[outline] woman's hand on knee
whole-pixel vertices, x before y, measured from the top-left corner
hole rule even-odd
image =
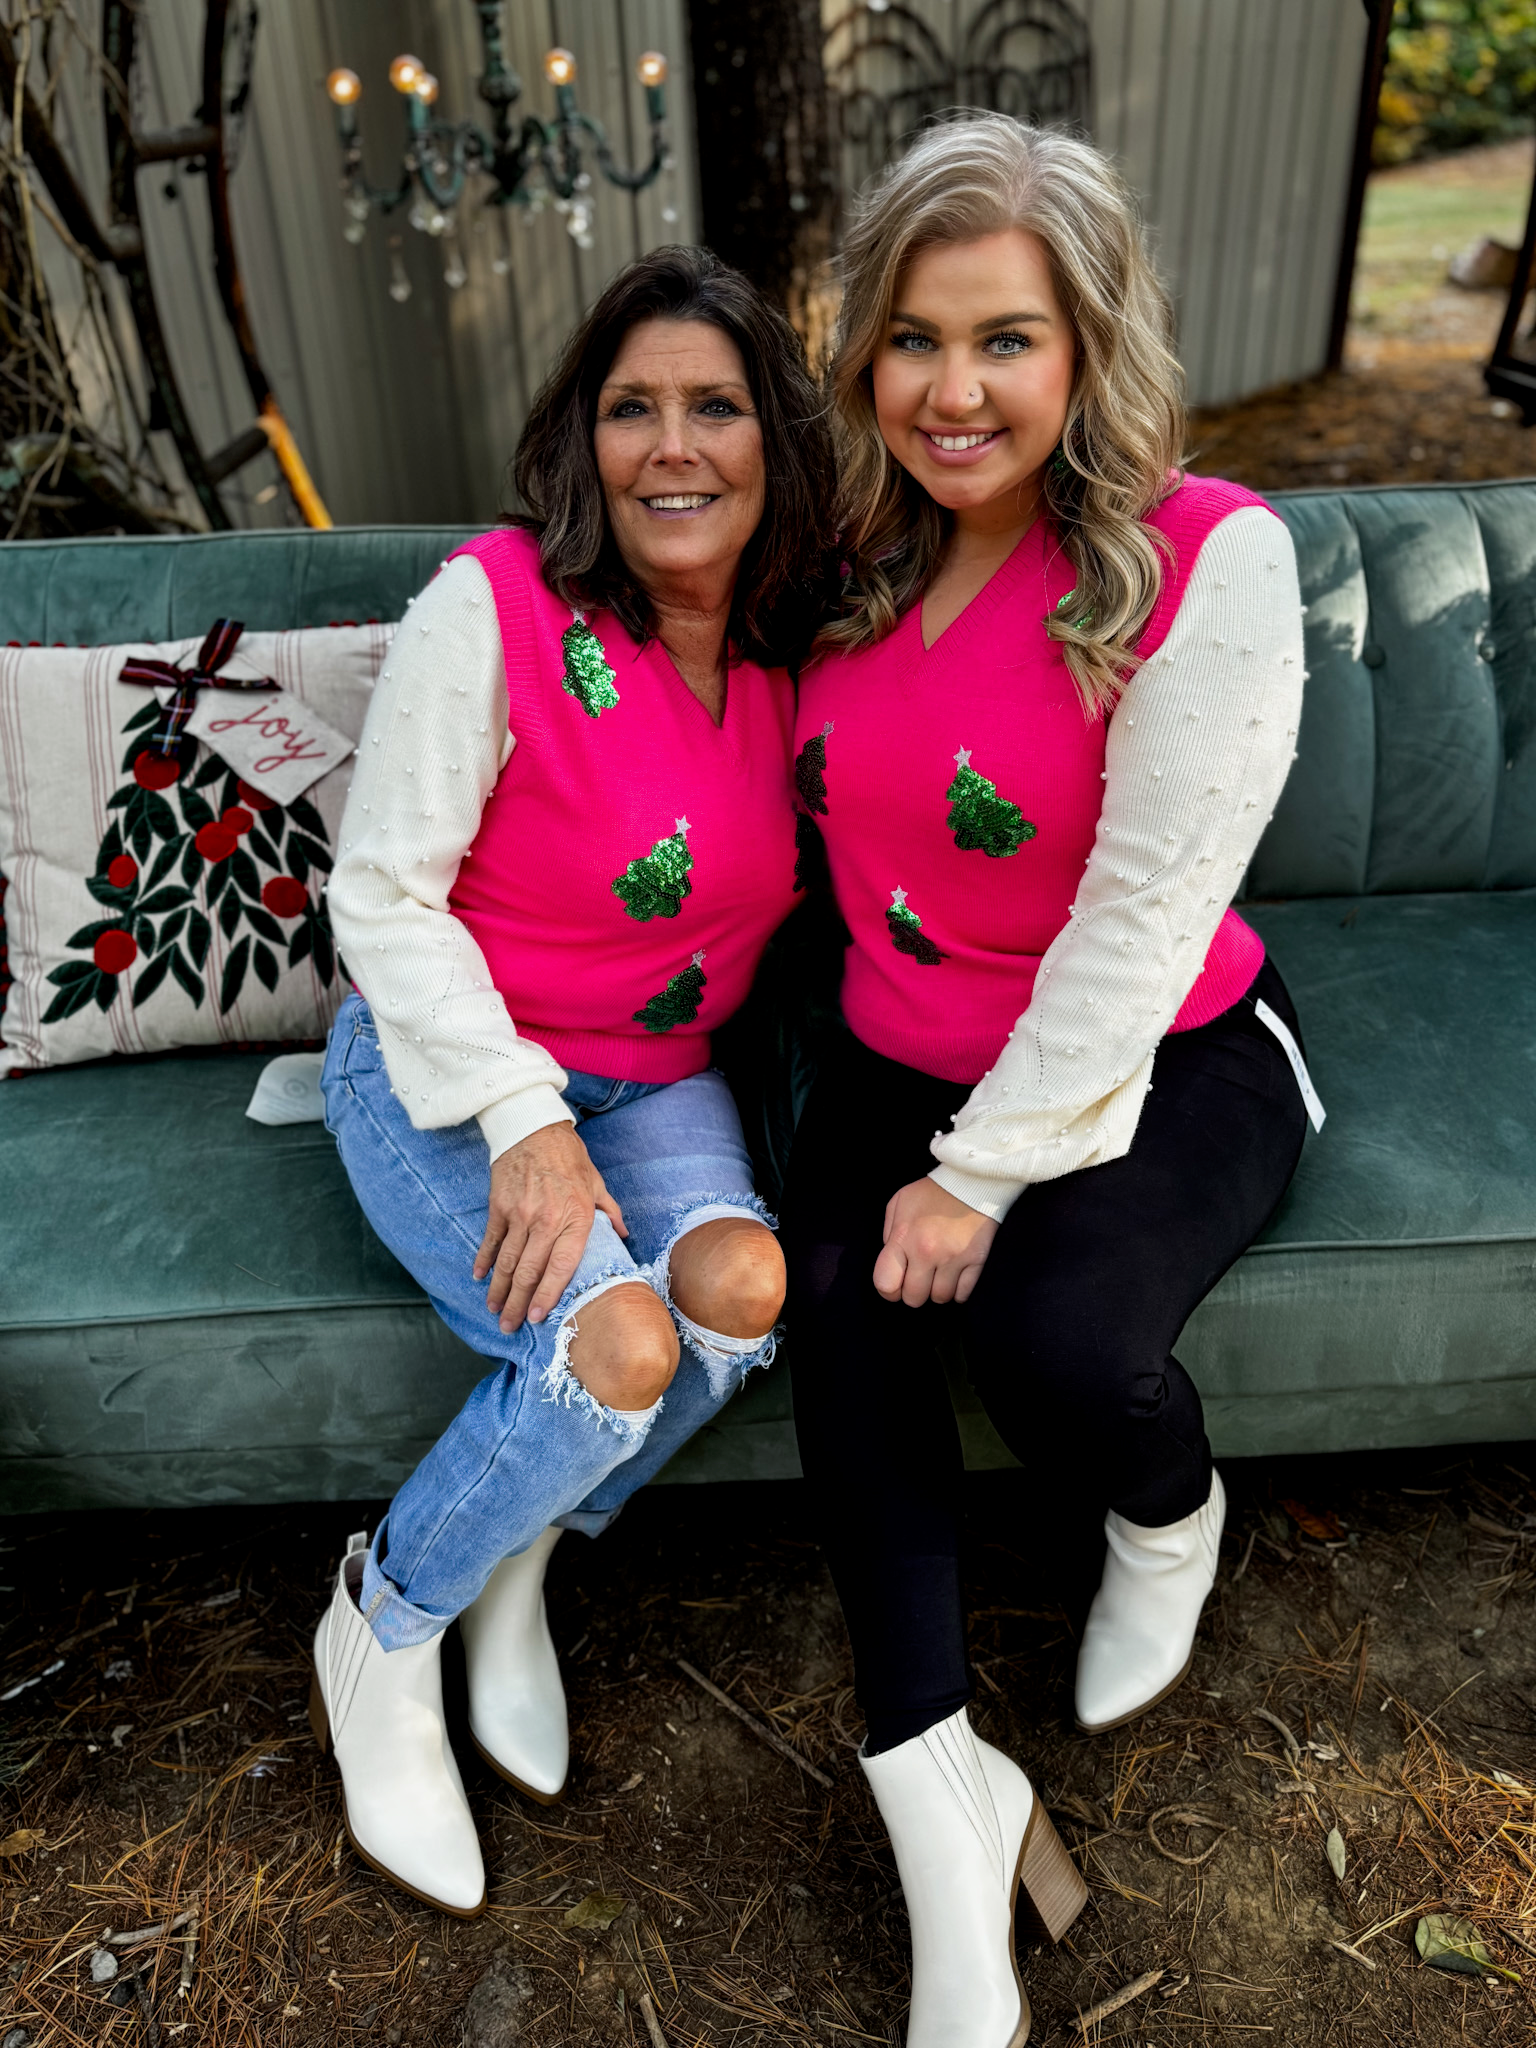
[[[492,1161],[487,1226],[473,1269],[477,1282],[491,1276],[486,1301],[488,1310],[499,1317],[502,1333],[511,1333],[525,1318],[538,1324],[553,1310],[581,1261],[597,1209],[606,1214],[620,1235],[628,1235],[618,1204],[612,1199],[572,1123],[544,1126]]]
[[[981,1273],[996,1234],[997,1224],[925,1177],[898,1190],[888,1203],[884,1227],[884,1247],[873,1268],[873,1284],[883,1299],[915,1307],[931,1300],[936,1303],[967,1301]]]

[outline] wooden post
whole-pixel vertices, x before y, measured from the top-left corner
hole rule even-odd
[[[1362,0],[1370,19],[1362,74],[1353,163],[1341,241],[1326,367],[1337,369],[1343,362],[1357,252],[1366,186],[1371,167],[1372,149],[1394,11],[1393,0]]]

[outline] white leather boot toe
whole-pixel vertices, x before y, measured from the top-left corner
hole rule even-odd
[[[912,1946],[912,1993],[905,2048],[1022,2048],[1030,2032],[1031,2011],[1015,1958],[1014,1902],[1022,1888],[1033,1929],[1056,1941],[1072,1922],[1086,1898],[1086,1890],[1024,1773],[1007,1757],[975,1737],[964,1710],[907,1743],[860,1761],[891,1838],[908,1911]]]
[[[343,1779],[345,1828],[355,1850],[371,1867],[429,1905],[456,1917],[475,1918],[486,1905],[485,1875],[479,1841],[444,1724],[439,1637],[386,1653],[375,1639],[356,1603],[368,1538],[364,1532],[350,1537],[331,1603],[317,1627],[310,1718],[318,1742],[333,1749]]]
[[[1192,1515],[1159,1529],[1137,1525],[1110,1511],[1105,1524],[1108,1551],[1102,1581],[1089,1612],[1077,1664],[1075,1708],[1078,1725],[1087,1732],[1104,1732],[1138,1716],[1172,1692],[1188,1673],[1202,1608],[1215,1580],[1226,1509],[1225,1493],[1219,1474],[1214,1471],[1208,1501]]]
[[[468,1684],[470,1733],[483,1758],[505,1779],[540,1803],[554,1803],[564,1794],[569,1766],[569,1738],[566,1702],[555,1649],[549,1631],[543,1595],[544,1571],[562,1529],[550,1526],[524,1551],[501,1561],[476,1600],[460,1617]]]

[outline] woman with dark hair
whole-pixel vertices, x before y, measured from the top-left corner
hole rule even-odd
[[[525,515],[459,549],[406,613],[369,710],[328,900],[356,986],[335,1022],[324,1074],[327,1119],[364,1212],[455,1333],[494,1364],[394,1498],[373,1539],[353,1537],[316,1637],[312,1721],[342,1768],[348,1834],[366,1862],[441,1910],[469,1917],[486,1903],[481,1850],[443,1724],[439,1652],[445,1627],[460,1619],[475,1747],[500,1775],[542,1802],[561,1796],[569,1760],[565,1702],[541,1595],[546,1561],[563,1528],[594,1535],[771,1353],[785,1276],[726,1082],[710,1065],[710,1033],[742,1002],[768,938],[793,904],[792,687],[782,669],[808,638],[832,478],[829,441],[795,334],[744,278],[699,249],[658,250],[615,279],[574,336],[532,410],[515,462]]]

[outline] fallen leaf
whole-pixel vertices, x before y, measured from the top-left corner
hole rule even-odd
[[[1431,1914],[1420,1919],[1415,1930],[1415,1946],[1425,1965],[1448,1972],[1481,1976],[1496,1974],[1515,1982],[1521,1981],[1518,1972],[1497,1965],[1492,1960],[1475,1925],[1464,1917],[1448,1914]]]
[[[617,1790],[619,1794],[625,1794],[637,1788],[643,1781],[644,1773],[636,1770]]]
[[[572,1927],[606,1929],[624,1912],[626,1900],[596,1891],[589,1894],[567,1911],[563,1918],[563,1924]]]
[[[18,1856],[41,1844],[45,1838],[45,1831],[36,1829],[20,1829],[0,1841],[0,1857]]]
[[[1328,1833],[1325,1844],[1326,1856],[1336,1878],[1342,1882],[1345,1875],[1347,1860],[1346,1847],[1340,1830],[1336,1827]]]
[[[1280,1506],[1304,1535],[1321,1542],[1337,1542],[1345,1540],[1345,1532],[1337,1517],[1329,1511],[1319,1513],[1292,1499],[1282,1499]]]

